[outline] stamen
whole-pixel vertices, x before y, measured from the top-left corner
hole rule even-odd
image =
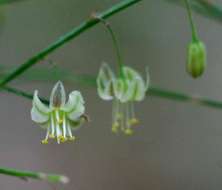
[[[129,120],[129,124],[132,126],[138,125],[139,124],[139,120],[136,118],[132,118]]]
[[[56,127],[56,131],[57,141],[59,145],[60,143],[60,139],[62,135],[61,134],[60,126],[57,124]]]
[[[75,140],[75,137],[73,136],[72,135],[71,127],[68,125],[67,126],[67,130],[69,138],[67,139],[71,140]]]
[[[135,116],[134,107],[133,102],[131,102],[129,103],[130,107],[130,114],[128,122],[130,126],[134,126],[138,124],[139,122],[139,121]]]
[[[129,121],[130,119],[130,114],[129,110],[130,112],[129,108],[129,104],[131,103],[126,103],[126,119],[125,120],[127,128],[129,128],[131,126]]]
[[[120,116],[118,119],[120,123],[120,127],[123,132],[125,128],[124,115],[124,104],[119,103],[121,104],[119,106],[121,107],[119,108],[120,110],[119,114]]]
[[[112,132],[114,133],[118,133],[119,129],[119,127],[120,127],[118,122],[114,122],[112,126]]]
[[[63,120],[63,119],[60,118],[59,111],[57,110],[55,111],[56,115],[56,122],[57,120],[58,124],[62,124]]]
[[[43,144],[48,144],[48,140],[45,139],[40,142]]]
[[[48,127],[45,139],[40,142],[43,144],[48,144],[48,142],[49,132],[50,134],[49,129]]]
[[[136,118],[135,115],[134,106],[133,102],[131,102],[129,103],[130,107],[130,118]]]
[[[51,138],[55,138],[55,127],[54,123],[53,114],[50,119],[51,119],[51,134],[49,134],[50,139]]]
[[[129,136],[133,135],[133,130],[130,128],[126,128],[128,129],[124,129],[126,130],[124,131],[126,135],[130,135]]]
[[[63,114],[63,135],[65,139],[66,137],[66,116],[64,112]]]

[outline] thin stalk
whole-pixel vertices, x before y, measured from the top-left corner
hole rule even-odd
[[[26,92],[18,89],[7,86],[3,86],[2,88],[1,86],[1,89],[8,92],[9,93],[15,94],[15,95],[19,96],[32,100],[33,98],[33,94],[29,93]],[[42,97],[40,97],[40,100],[44,103],[49,105],[49,101],[46,99]]]
[[[191,103],[197,105],[218,109],[222,109],[222,101],[219,101],[211,99],[204,97],[191,95],[179,92],[163,89],[160,88],[155,86],[151,86],[148,91],[147,93],[147,97],[151,96],[163,98],[175,101],[187,103]]]
[[[81,34],[94,26],[99,23],[99,19],[90,18],[89,19],[83,22],[72,30],[64,35],[60,37],[54,42],[44,49],[29,59],[14,70],[4,78],[0,81],[0,86],[4,86],[5,85],[9,82],[16,78],[38,62],[44,59],[45,57],[53,52],[59,48],[63,45],[70,41]],[[98,16],[101,18],[105,19],[129,7],[143,0],[122,0],[122,1],[113,6],[107,10],[103,12],[101,12]]]
[[[0,174],[2,174],[17,177],[24,180],[32,179],[43,180],[55,183],[56,182],[64,183],[68,183],[69,179],[65,176],[62,175],[48,174],[40,172],[34,172],[18,170],[7,168],[0,168]]]
[[[191,8],[189,0],[184,0],[185,2],[186,7],[189,21],[191,27],[192,37],[192,41],[194,42],[198,41],[198,36],[196,28],[193,20]]]
[[[111,23],[108,23],[105,19],[101,18],[96,15],[92,15],[95,16],[93,17],[99,20],[105,27],[110,34],[112,39],[114,49],[116,53],[117,57],[118,69],[120,77],[124,77],[123,74],[122,67],[123,69],[123,60],[121,56],[120,49],[118,43],[118,41],[112,28],[110,24]]]

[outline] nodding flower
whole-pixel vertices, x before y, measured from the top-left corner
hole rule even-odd
[[[47,144],[49,138],[56,139],[58,144],[61,142],[65,142],[68,140],[75,140],[75,138],[72,134],[72,130],[78,129],[88,118],[84,115],[85,109],[83,97],[79,91],[73,91],[69,94],[69,98],[66,103],[66,95],[65,90],[63,84],[59,80],[55,85],[51,93],[49,105],[45,105],[38,96],[38,92],[39,91],[35,90],[33,100],[33,105],[31,111],[31,116],[32,120],[40,125],[44,129],[46,129],[46,136],[44,140],[42,140],[42,144]]]
[[[104,100],[113,100],[112,121],[112,132],[117,133],[120,131],[124,132],[127,135],[132,135],[133,131],[132,126],[137,125],[139,122],[135,115],[134,108],[134,101],[140,101],[144,100],[147,91],[149,86],[149,74],[147,69],[146,81],[144,80],[138,72],[128,66],[124,66],[121,68],[121,72],[119,76],[116,76],[111,69],[108,64],[104,63],[101,67],[97,79],[97,88],[99,96]]]

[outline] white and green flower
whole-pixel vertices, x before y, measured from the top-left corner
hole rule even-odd
[[[132,126],[133,126],[139,123],[135,116],[133,103],[136,101],[142,101],[145,97],[149,84],[149,75],[147,71],[146,82],[138,72],[131,68],[127,66],[123,66],[121,69],[121,74],[118,76],[115,75],[107,63],[102,64],[102,65],[97,78],[97,87],[98,93],[101,98],[105,100],[113,100],[112,126],[112,131],[117,134],[119,130],[122,130],[125,134],[130,135],[133,133]]]
[[[83,97],[79,91],[73,91],[69,94],[69,98],[66,103],[66,95],[65,90],[63,84],[59,80],[55,85],[51,93],[49,106],[43,103],[38,96],[38,92],[39,91],[35,90],[33,100],[33,105],[31,111],[31,117],[33,121],[39,124],[42,128],[47,130],[46,136],[44,140],[42,140],[42,144],[47,144],[49,138],[56,138],[58,143],[67,141],[68,140],[73,140],[76,138],[72,134],[72,130],[78,129],[87,119],[84,114],[85,110]]]

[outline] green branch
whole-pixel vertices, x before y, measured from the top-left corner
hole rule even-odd
[[[17,177],[21,179],[28,180],[30,178],[39,180],[43,180],[47,181],[52,182],[68,183],[69,179],[65,176],[52,174],[48,174],[40,172],[36,172],[24,171],[12,169],[6,168],[0,168],[0,174],[2,174]]]
[[[0,82],[0,86],[3,86],[14,79],[20,75],[32,66],[60,47],[71,40],[78,36],[95,25],[99,22],[101,22],[99,20],[92,17],[82,23],[66,34],[62,36],[56,41],[32,57],[24,63],[22,64],[12,72],[3,79]],[[97,15],[101,18],[105,19],[123,10],[132,5],[141,1],[142,0],[124,0],[119,3],[113,6],[109,9]]]

